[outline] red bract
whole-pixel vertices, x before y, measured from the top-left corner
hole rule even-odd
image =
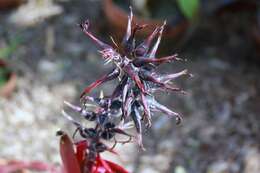
[[[60,143],[60,153],[64,168],[66,172],[67,173],[81,173],[80,164],[81,163],[77,160],[76,153],[74,152],[74,148],[73,144],[70,139],[68,135],[64,133],[61,134]]]
[[[55,173],[63,173],[62,170],[59,169],[53,165],[48,164],[38,161],[34,161],[30,162],[22,161],[13,160],[9,161],[4,164],[0,163],[0,173],[10,173],[19,172],[25,170],[29,170],[42,172]]]
[[[128,171],[122,167],[110,161],[105,160],[101,159],[101,157],[99,156],[96,161],[97,161],[95,166],[93,166],[93,173],[128,173]]]
[[[74,144],[73,144],[71,140],[67,134],[61,131],[60,136],[61,134],[60,145],[60,152],[64,168],[66,173],[127,173],[129,172],[120,166],[112,162],[105,160],[104,161],[101,157],[99,153],[94,160],[88,160],[86,156],[89,148],[88,147],[87,141],[83,140]]]

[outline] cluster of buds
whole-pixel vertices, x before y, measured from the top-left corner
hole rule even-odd
[[[163,92],[167,91],[186,93],[180,88],[172,86],[172,80],[184,75],[190,75],[186,69],[177,73],[169,74],[160,74],[157,67],[162,64],[182,60],[176,54],[165,57],[156,57],[156,55],[166,23],[161,26],[156,27],[154,31],[142,42],[137,46],[135,42],[135,36],[137,32],[148,25],[143,25],[133,24],[133,14],[131,8],[130,14],[128,17],[128,21],[126,33],[120,45],[113,41],[113,47],[101,41],[89,31],[89,21],[83,22],[80,26],[83,32],[99,47],[99,51],[106,63],[113,63],[114,67],[111,71],[85,88],[81,96],[79,107],[67,102],[64,103],[75,112],[79,114],[87,120],[95,123],[94,127],[87,128],[79,122],[75,120],[65,112],[63,112],[64,116],[76,126],[75,134],[78,133],[88,145],[87,149],[88,161],[93,161],[98,157],[100,152],[107,151],[113,152],[113,147],[109,147],[103,143],[104,140],[113,140],[115,144],[131,142],[134,138],[142,149],[144,149],[142,141],[142,128],[151,128],[152,122],[151,120],[154,113],[159,112],[175,118],[178,125],[182,119],[180,115],[161,104],[155,98],[154,93],[159,91]],[[93,90],[105,82],[118,79],[118,84],[113,91],[112,94],[98,97],[91,97],[90,95]],[[125,141],[120,141],[116,140],[116,134],[126,135],[129,139]],[[136,131],[136,135],[128,134],[125,130],[135,126]]]

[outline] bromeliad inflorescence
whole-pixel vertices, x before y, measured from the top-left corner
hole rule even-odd
[[[171,74],[160,74],[157,67],[161,64],[181,60],[176,54],[165,57],[156,57],[156,55],[166,23],[160,26],[156,27],[154,31],[142,42],[137,46],[135,42],[135,36],[138,31],[147,26],[144,25],[133,24],[133,18],[132,9],[128,17],[128,21],[126,33],[120,45],[113,41],[114,45],[111,46],[101,41],[92,34],[89,30],[90,25],[88,20],[79,25],[86,35],[93,40],[99,48],[99,50],[106,63],[112,62],[115,66],[111,71],[85,88],[81,96],[81,106],[72,105],[71,103],[65,102],[66,105],[86,119],[86,120],[95,122],[95,126],[90,128],[86,128],[79,122],[75,120],[65,112],[63,112],[66,118],[73,122],[77,128],[75,134],[78,132],[83,139],[88,143],[87,153],[88,157],[87,160],[92,161],[99,156],[99,153],[107,150],[112,152],[113,147],[110,148],[101,141],[105,140],[114,140],[115,144],[119,142],[124,143],[132,141],[132,139],[137,139],[139,146],[143,148],[142,139],[142,124],[147,128],[151,127],[152,123],[151,118],[155,112],[159,112],[175,118],[178,125],[182,119],[180,115],[161,104],[155,98],[154,93],[158,91],[171,91],[184,93],[183,89],[172,86],[172,80],[184,75],[190,75],[187,70]],[[118,84],[110,95],[95,97],[89,95],[93,89],[108,81],[114,80],[118,78]],[[136,129],[137,134],[135,138],[130,134],[124,131],[134,126]],[[120,134],[129,137],[129,140],[123,141],[118,141],[115,134]]]

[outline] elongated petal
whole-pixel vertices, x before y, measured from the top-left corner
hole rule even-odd
[[[139,112],[137,107],[135,105],[131,114],[131,116],[134,122],[136,128],[137,134],[137,142],[141,149],[142,148],[144,150],[145,150],[143,145],[142,138],[142,133],[141,120],[142,116],[141,118],[140,112]]]
[[[144,117],[147,122],[147,126],[150,127],[151,127],[152,123],[151,125],[151,113],[150,108],[147,102],[146,96],[142,93],[140,93],[141,97],[141,102],[143,106],[144,112]]]
[[[135,106],[134,105],[132,112],[131,111],[131,116],[134,122],[136,129],[137,133],[141,133],[140,134],[142,133],[141,120],[142,116],[141,118],[140,112],[139,112],[137,107]]]
[[[81,98],[82,98],[89,93],[95,88],[102,84],[103,83],[105,78],[106,78],[106,75],[103,76],[99,79],[94,82],[85,88],[80,97]]]
[[[75,120],[63,110],[62,111],[63,116],[71,122],[76,126],[78,127],[82,127],[81,126],[80,122],[79,122]]]
[[[122,41],[122,43],[123,49],[126,54],[129,54],[132,50],[134,47],[134,40],[132,34],[132,30],[133,14],[131,6],[130,9],[130,15],[128,17],[128,21],[126,33]]]
[[[125,71],[133,81],[135,81],[136,84],[140,90],[144,93],[146,93],[144,86],[142,83],[140,78],[139,77],[137,72],[133,70],[135,69],[133,68],[129,65],[127,65],[124,70],[125,70]]]
[[[188,70],[186,69],[180,72],[171,74],[163,75],[159,77],[160,81],[167,82],[165,83],[169,82],[169,81],[177,78],[184,75],[189,75]]]
[[[115,128],[110,131],[112,131],[116,133],[124,135],[130,137],[134,137],[130,134],[129,134],[123,130],[119,128]]]
[[[125,41],[129,40],[130,37],[132,32],[132,26],[133,16],[132,7],[128,7],[130,8],[130,15],[128,16],[128,20],[126,34],[123,41],[123,43],[125,39]]]
[[[114,98],[119,97],[122,92],[122,91],[125,86],[127,82],[128,78],[125,74],[122,78],[122,79],[115,89],[114,89],[113,93],[111,97],[112,100],[114,100]]]
[[[126,123],[119,124],[118,127],[119,128],[123,130],[127,130],[133,128],[135,126],[133,121],[130,121]],[[123,121],[123,120],[122,119],[122,121]]]
[[[127,83],[127,80],[126,82],[122,89],[123,89],[122,96],[122,102],[125,103],[126,101],[127,96],[129,88],[129,83]],[[130,93],[129,92],[129,94],[130,94]]]
[[[161,104],[154,99],[150,99],[148,100],[151,105],[156,109],[170,116],[174,116],[176,120],[176,124],[180,124],[182,120],[182,118],[178,113],[174,112],[165,106]]]
[[[149,53],[148,52],[149,56],[147,57],[151,58],[154,58],[158,49],[159,45],[161,41],[163,31],[166,24],[166,20],[164,23],[160,28],[159,36],[158,37],[156,42]]]
[[[95,43],[103,50],[104,49],[113,49],[111,46],[101,41],[97,38],[90,32],[89,31],[89,24],[90,26],[89,21],[90,20],[86,20],[86,21],[80,24],[80,26],[85,34],[91,38],[94,42]]]
[[[115,69],[114,69],[110,72],[108,74],[104,75],[99,79],[94,82],[87,87],[85,88],[80,97],[81,98],[82,98],[87,94],[92,91],[92,89],[96,88],[97,87],[103,83],[111,80],[114,79],[119,76],[120,72],[116,67]]]
[[[173,87],[169,85],[166,83],[160,81],[160,77],[155,77],[158,76],[158,75],[153,74],[155,73],[151,73],[148,71],[142,71],[141,74],[142,79],[148,81],[152,82],[157,85],[159,86],[154,86],[153,88],[149,88],[149,91],[155,91],[160,89],[161,90],[163,89],[173,91],[179,91],[183,93],[184,93],[186,92],[182,91],[182,89],[177,87]]]
[[[159,65],[163,63],[170,62],[174,60],[180,60],[177,58],[177,54],[173,54],[175,55],[167,56],[168,57],[155,58],[139,57],[137,57],[137,58],[133,60],[134,65],[138,67],[140,67],[144,65],[149,63],[153,63],[155,65]]]
[[[129,116],[131,109],[132,104],[134,99],[130,94],[123,103],[123,117],[126,118]]]
[[[138,45],[134,51],[134,52],[137,57],[144,56],[146,55],[154,38],[155,38],[159,31],[159,30],[158,26],[142,43]]]

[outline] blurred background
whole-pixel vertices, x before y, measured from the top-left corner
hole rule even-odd
[[[176,126],[174,120],[170,121],[166,116],[154,116],[152,130],[146,132],[144,136],[144,144],[147,151],[140,151],[136,145],[128,144],[116,147],[120,156],[105,156],[125,166],[130,172],[140,173],[260,173],[260,18],[259,1],[217,0],[76,0],[0,0],[0,157],[0,161],[12,159],[23,160],[39,160],[56,164],[60,163],[58,147],[59,138],[54,135],[58,129],[66,130],[71,134],[74,128],[61,114],[64,100],[79,104],[79,95],[85,86],[109,70],[111,66],[103,66],[104,62],[98,53],[96,47],[81,31],[77,24],[88,18],[91,22],[91,29],[100,39],[111,43],[110,36],[118,43],[126,26],[126,16],[129,11],[129,4],[133,7],[136,22],[140,23],[144,22],[149,24],[148,28],[138,35],[140,39],[146,36],[155,26],[160,24],[167,18],[167,25],[160,48],[160,56],[176,53],[188,61],[169,64],[162,67],[161,72],[177,71],[186,68],[194,74],[194,78],[185,78],[179,79],[175,82],[189,93],[185,96],[178,94],[163,94],[157,95],[162,102],[183,115],[184,120],[181,125]],[[105,93],[110,91],[116,84],[112,82],[101,87]]]

